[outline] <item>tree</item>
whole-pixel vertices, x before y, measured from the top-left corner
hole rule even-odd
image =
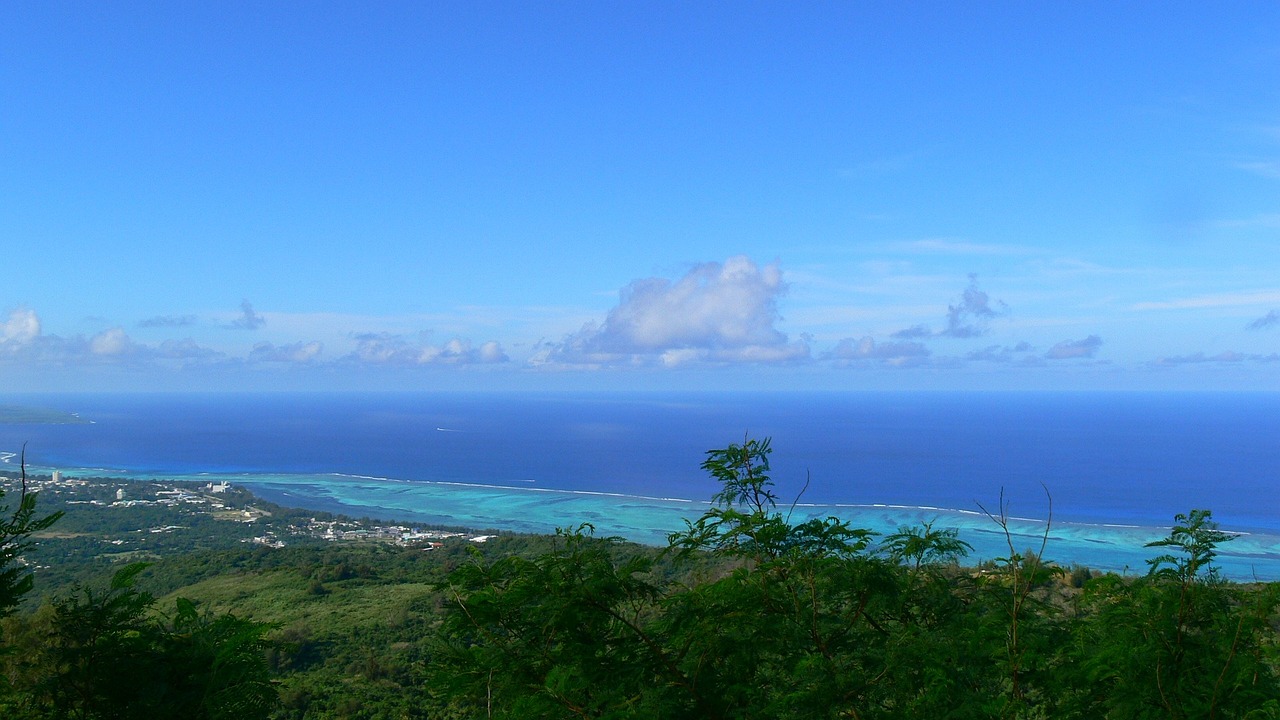
[[[1233,540],[1233,536],[1219,530],[1217,523],[1213,521],[1211,512],[1203,509],[1194,509],[1188,514],[1176,514],[1175,524],[1167,538],[1149,543],[1145,547],[1171,548],[1181,554],[1164,554],[1148,560],[1151,575],[1170,580],[1185,586],[1197,582],[1215,583],[1219,581],[1218,570],[1212,563],[1219,544]]]
[[[31,547],[31,536],[35,533],[48,528],[61,517],[62,513],[54,513],[41,518],[36,517],[36,493],[29,492],[25,470],[25,444],[20,455],[20,490],[17,504],[11,514],[6,505],[0,505],[0,619],[12,614],[24,595],[32,589],[34,580],[30,572],[20,564],[22,553]],[[0,675],[0,708],[6,716],[18,718],[11,677],[6,673]],[[13,651],[5,643],[5,638],[0,633],[0,661]],[[5,493],[0,489],[0,501]]]
[[[480,550],[441,587],[450,599],[431,685],[460,717],[619,718],[848,718],[892,720],[923,717],[970,718],[1280,718],[1275,621],[1280,583],[1251,589],[1223,582],[1211,566],[1216,545],[1226,539],[1203,510],[1181,517],[1168,538],[1151,545],[1171,551],[1154,559],[1148,578],[1099,577],[1086,581],[1082,598],[1058,579],[1060,568],[1043,560],[1049,534],[1047,525],[1038,549],[1018,553],[1003,493],[997,513],[987,513],[1005,535],[1009,554],[978,573],[957,564],[970,548],[950,529],[902,528],[872,548],[874,534],[831,517],[795,523],[779,511],[769,471],[770,442],[748,439],[708,453],[702,467],[722,484],[713,506],[669,538],[669,547],[656,557],[610,538],[594,538],[589,526],[559,532],[553,549],[526,557],[485,558]]]
[[[442,629],[442,643],[432,684],[454,701],[468,705],[475,716],[504,718],[603,717],[682,717],[697,699],[688,692],[690,685],[648,623],[661,588],[649,579],[650,559],[636,553],[619,559],[617,538],[593,538],[591,525],[557,531],[555,547],[532,558],[507,557],[489,564],[476,552],[474,561],[456,569],[441,588],[451,602]]]
[[[25,470],[25,444],[20,454],[20,491],[17,504],[10,515],[7,506],[0,505],[0,618],[13,611],[25,593],[29,592],[33,585],[33,577],[19,562],[23,552],[31,546],[30,538],[33,534],[48,528],[61,517],[62,513],[54,513],[41,518],[36,517],[36,493],[29,492]],[[5,493],[0,489],[0,501]]]
[[[1162,717],[1178,719],[1228,717],[1268,717],[1266,707],[1280,696],[1273,657],[1275,633],[1271,624],[1280,601],[1280,585],[1273,584],[1248,589],[1225,582],[1212,564],[1217,545],[1232,538],[1218,529],[1208,510],[1196,510],[1178,515],[1168,537],[1147,545],[1173,550],[1150,560],[1151,569],[1146,577],[1128,581],[1112,576],[1086,584],[1084,620],[1079,624],[1078,665],[1087,672],[1079,686],[1093,687],[1093,693],[1081,693],[1085,715],[1125,718]]]
[[[845,556],[859,553],[866,549],[874,533],[855,528],[836,518],[815,519],[796,525],[775,511],[777,499],[769,473],[769,456],[772,452],[770,439],[757,440],[748,438],[741,444],[731,444],[726,448],[709,451],[701,467],[722,484],[720,490],[713,497],[714,507],[693,522],[686,521],[686,530],[669,535],[670,546],[682,552],[710,551],[718,555],[752,561],[757,565],[788,555]]]
[[[268,644],[264,637],[271,626],[226,615],[201,614],[190,600],[177,599],[175,612],[169,619],[155,615],[155,597],[135,587],[135,579],[147,566],[136,562],[115,573],[106,589],[85,587],[53,604],[52,611],[39,619],[44,640],[27,663],[30,703],[53,717],[120,720],[160,718],[189,718],[195,720],[265,719],[276,703],[276,691],[269,679],[265,653]]]

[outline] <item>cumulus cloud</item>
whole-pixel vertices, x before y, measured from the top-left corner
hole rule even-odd
[[[8,315],[0,324],[0,357],[20,362],[60,364],[66,357],[73,355],[84,356],[87,352],[87,344],[83,337],[66,340],[57,336],[44,334],[41,321],[34,311],[25,307],[19,307],[9,311]]]
[[[139,348],[125,332],[122,328],[116,327],[102,331],[90,338],[88,342],[88,350],[92,355],[107,357],[121,357],[136,354]]]
[[[793,342],[774,326],[779,319],[776,302],[787,290],[777,263],[761,267],[745,256],[735,256],[723,262],[700,263],[679,279],[651,278],[635,280],[621,290],[618,304],[610,310],[603,323],[590,322],[558,343],[545,345],[530,362],[536,365],[632,365],[657,364],[672,366],[710,362],[778,363],[799,361],[809,357],[809,345],[803,340]]]
[[[475,348],[469,339],[454,338],[439,346],[426,342],[424,336],[414,341],[399,335],[384,333],[367,333],[355,336],[356,349],[344,359],[365,364],[407,366],[437,364],[490,364],[506,362],[509,358],[497,342],[488,341]]]
[[[209,362],[225,357],[222,353],[201,346],[189,339],[180,341],[166,340],[158,345],[148,345],[135,342],[122,327],[110,327],[88,337],[78,335],[66,337],[42,333],[41,323],[35,312],[26,308],[12,310],[0,326],[0,357],[7,361],[32,365],[66,366],[83,365],[132,365],[140,367],[186,365],[196,362]]]
[[[849,338],[842,339],[830,354],[831,358],[849,364],[860,361],[876,361],[896,367],[907,367],[921,365],[931,353],[922,343],[909,341],[878,343],[870,336],[865,336],[859,339]]]
[[[276,346],[268,341],[255,344],[248,357],[251,362],[305,363],[313,361],[319,355],[323,348],[322,343],[315,341]]]
[[[1093,358],[1103,343],[1102,339],[1095,334],[1079,340],[1069,340],[1061,342],[1051,347],[1045,355],[1045,359],[1054,360],[1082,358]]]
[[[417,364],[421,355],[421,348],[412,344],[401,336],[388,333],[366,333],[355,336],[356,348],[348,357],[363,363],[378,364]]]
[[[173,315],[169,316],[157,316],[139,321],[138,326],[144,328],[162,328],[183,327],[195,324],[197,318],[193,315]]]
[[[236,329],[255,330],[265,324],[266,320],[260,315],[255,312],[250,302],[246,299],[241,302],[241,315],[230,323],[229,327]]]
[[[320,364],[324,345],[318,341],[283,344],[259,341],[247,354],[233,357],[222,351],[204,346],[191,339],[168,339],[152,344],[137,342],[121,327],[109,327],[91,335],[62,336],[43,333],[40,319],[33,310],[21,307],[0,316],[0,363],[36,367],[128,367],[140,372],[222,366],[232,368],[256,364]],[[503,363],[510,360],[500,344],[492,341],[474,345],[469,339],[455,338],[441,344],[429,343],[424,333],[415,339],[389,334],[368,334],[355,337],[356,351],[329,364],[357,362],[398,365],[459,365]],[[245,302],[242,319],[241,326],[261,324],[262,320]]]
[[[976,274],[969,274],[970,283],[963,292],[957,304],[948,306],[947,327],[939,334],[956,338],[966,338],[979,337],[986,334],[990,321],[1008,314],[1008,307],[1003,301],[992,301],[987,293],[978,288]]]
[[[153,348],[152,353],[154,357],[167,360],[196,361],[211,361],[225,358],[225,353],[200,345],[190,338],[180,340],[166,339]]]
[[[1251,322],[1246,327],[1246,329],[1253,330],[1260,330],[1272,327],[1280,323],[1280,313],[1275,310],[1271,310],[1266,315]]]
[[[421,353],[419,362],[426,363],[464,364],[483,363],[499,363],[507,361],[508,357],[497,342],[491,341],[484,343],[477,348],[473,348],[470,340],[455,338],[438,347],[429,345],[424,346]]]
[[[27,308],[20,307],[10,311],[9,315],[0,326],[0,346],[16,347],[30,343],[41,335],[41,323],[35,312]]]

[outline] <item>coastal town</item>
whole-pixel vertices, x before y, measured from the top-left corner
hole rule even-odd
[[[233,542],[271,548],[320,543],[375,543],[432,550],[452,542],[483,543],[496,535],[446,528],[390,522],[282,507],[261,500],[248,491],[224,480],[204,483],[169,480],[136,480],[108,477],[72,476],[56,470],[48,474],[27,474],[27,492],[36,494],[38,514],[64,513],[53,527],[36,537],[46,547],[70,540],[89,554],[96,544],[103,553],[122,556],[168,554],[165,550],[186,550],[196,547],[224,547]],[[0,504],[12,507],[21,492],[21,477],[12,471],[0,473],[0,489],[5,492]]]

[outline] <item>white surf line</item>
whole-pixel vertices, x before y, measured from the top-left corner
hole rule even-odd
[[[333,472],[312,474],[300,473],[274,474],[245,474],[251,483],[270,484],[273,478],[282,479],[298,479],[327,477],[351,480],[360,480],[414,486],[426,485],[491,490],[504,490],[520,492],[534,492],[558,494],[609,497],[627,499],[674,502],[693,504],[711,504],[710,500],[692,500],[684,498],[651,496],[599,491],[572,490],[551,488],[534,488],[482,483],[472,483],[456,481],[424,480],[413,480],[385,477]]]

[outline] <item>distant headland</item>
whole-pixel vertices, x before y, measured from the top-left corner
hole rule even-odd
[[[85,424],[92,422],[81,417],[78,413],[49,408],[8,405],[0,405],[0,425],[11,424]]]

